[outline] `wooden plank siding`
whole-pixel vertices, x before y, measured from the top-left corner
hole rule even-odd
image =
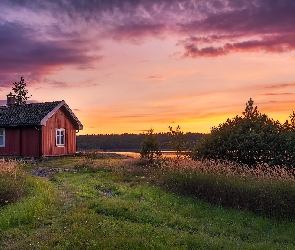
[[[5,147],[0,147],[0,155],[15,156],[20,155],[21,152],[20,151],[21,147],[20,142],[20,127],[6,127],[5,130]]]
[[[76,129],[72,121],[68,115],[60,108],[52,117],[47,120],[46,125],[42,127],[42,156],[57,155],[63,155],[72,154],[76,152]],[[55,135],[56,137],[56,130],[61,128],[65,128],[65,146],[60,147],[56,146]]]
[[[40,155],[40,140],[39,138],[40,134],[39,132],[40,128],[31,126],[27,126],[23,127],[20,127],[20,136],[21,154],[19,154],[23,157],[39,157]]]
[[[40,150],[39,149],[40,145],[39,140],[39,132],[37,127],[21,126],[23,127],[6,127],[5,130],[5,147],[0,147],[0,155],[12,156],[33,157],[39,157],[40,155],[39,154]]]

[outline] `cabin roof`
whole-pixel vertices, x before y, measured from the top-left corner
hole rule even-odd
[[[28,126],[45,125],[47,120],[54,115],[57,110],[61,108],[67,113],[76,125],[78,130],[82,130],[83,126],[79,120],[72,111],[66,103],[62,100],[63,101],[58,101],[39,103],[22,104],[20,105],[14,104],[7,106],[0,106],[0,126]]]

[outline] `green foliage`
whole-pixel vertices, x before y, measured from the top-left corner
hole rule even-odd
[[[169,143],[170,146],[172,150],[176,151],[176,155],[178,159],[179,159],[182,154],[183,151],[186,150],[186,142],[183,131],[181,131],[181,129],[179,125],[178,125],[175,130],[170,126],[168,127],[170,131],[169,133],[168,133],[171,139]]]
[[[31,176],[26,177],[25,193],[21,199],[0,209],[0,231],[5,230],[16,228],[29,224],[33,225],[36,224],[41,223],[40,218],[48,213],[54,206],[58,204],[57,197],[57,192],[51,183],[40,178],[36,178]]]
[[[158,159],[162,154],[160,148],[160,144],[155,134],[154,133],[154,129],[150,128],[147,132],[145,140],[142,143],[140,155],[141,155],[141,158],[147,158],[150,163],[154,163],[155,159]]]
[[[264,114],[259,113],[256,107],[253,106],[254,102],[250,97],[242,116],[237,116],[232,119],[228,119],[217,127],[213,127],[210,134],[206,135],[196,146],[192,156],[193,159],[203,159],[226,160],[254,166],[258,164],[278,165],[291,166],[295,165],[295,135],[294,126],[288,122],[282,125],[279,121],[275,121]]]
[[[13,83],[14,87],[12,87],[13,92],[14,90],[15,96],[15,103],[19,105],[22,104],[26,104],[26,102],[30,97],[31,96],[27,96],[28,92],[28,90],[26,88],[26,84],[23,77],[20,78],[22,79],[18,82],[15,82]]]

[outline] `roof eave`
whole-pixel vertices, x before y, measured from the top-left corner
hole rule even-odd
[[[45,126],[48,119],[52,117],[54,115],[57,110],[64,106],[65,109],[70,115],[76,123],[77,125],[77,130],[83,130],[83,126],[82,124],[73,112],[65,102],[63,99],[54,109],[50,112],[41,120],[40,125]]]
[[[40,124],[34,124],[31,123],[27,124],[0,124],[0,127],[12,127],[27,126],[40,126]]]
[[[40,125],[45,126],[48,119],[52,117],[59,108],[60,110],[60,106],[61,108],[65,103],[66,102],[62,101],[50,112],[41,120]]]

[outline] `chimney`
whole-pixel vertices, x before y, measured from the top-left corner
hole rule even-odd
[[[11,93],[7,95],[7,106],[11,106],[11,105],[15,104],[15,95],[14,95],[10,92]]]

